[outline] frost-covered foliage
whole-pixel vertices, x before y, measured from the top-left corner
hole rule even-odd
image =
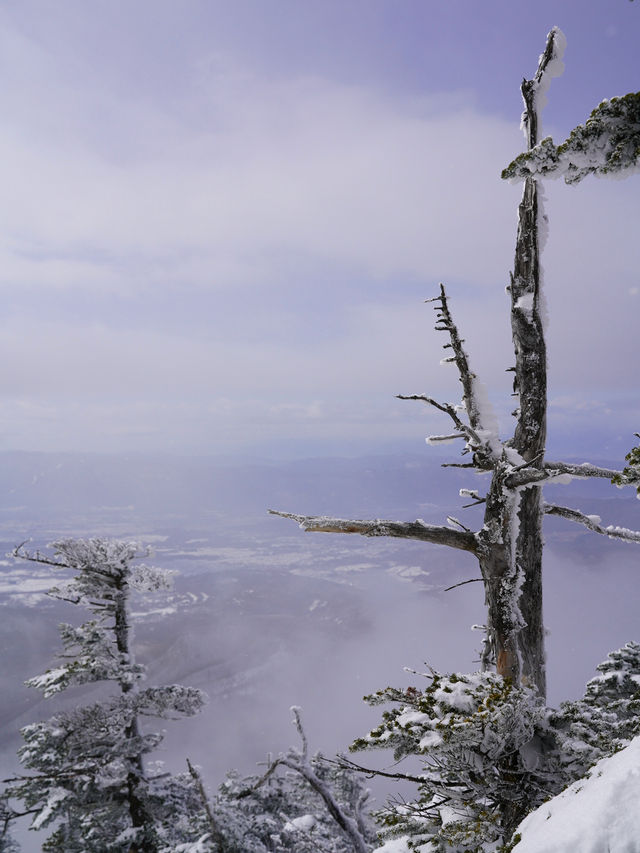
[[[620,474],[616,474],[611,481],[616,485],[624,485],[626,480],[636,481],[640,480],[640,446],[636,446],[624,457],[628,464]],[[640,499],[640,484],[637,487],[637,495]],[[640,438],[640,434],[636,435]]]
[[[352,751],[376,747],[393,749],[396,761],[412,755],[419,757],[422,766],[418,774],[418,796],[414,801],[392,801],[380,815],[387,837],[408,836],[409,849],[437,853],[471,853],[498,849],[497,845],[509,839],[515,826],[530,809],[545,799],[551,790],[559,790],[555,770],[547,756],[553,752],[554,736],[548,725],[548,715],[534,691],[528,688],[514,688],[499,675],[485,672],[472,674],[432,675],[430,685],[423,690],[387,688],[368,698],[370,704],[392,703],[392,709],[384,712],[381,725],[352,745]]]
[[[378,814],[388,843],[380,850],[427,853],[486,853],[511,849],[513,831],[526,814],[586,774],[595,763],[627,746],[640,732],[640,644],[629,642],[596,667],[600,674],[588,683],[583,699],[565,703],[555,712],[541,705],[537,694],[526,688],[515,689],[505,679],[491,673],[432,675],[425,690],[388,688],[368,698],[371,705],[391,703],[379,727],[353,744],[352,749],[390,748],[398,761],[412,755],[422,764],[416,774],[404,776],[417,782],[418,792],[414,800],[393,800]]]
[[[223,853],[284,853],[289,850],[298,853],[368,853],[373,847],[376,836],[371,826],[367,809],[368,791],[363,787],[360,776],[348,767],[326,761],[320,753],[308,758],[306,740],[295,708],[297,726],[303,740],[302,749],[292,749],[268,763],[268,770],[261,776],[241,777],[234,773],[220,786],[212,805],[212,812],[219,832],[218,847]]]
[[[206,699],[200,690],[179,685],[141,687],[146,670],[136,663],[131,645],[129,599],[133,587],[139,590],[156,590],[167,586],[167,573],[145,566],[131,566],[131,561],[142,554],[138,544],[104,539],[58,541],[53,544],[54,557],[17,550],[16,557],[74,570],[74,578],[50,591],[53,596],[87,607],[96,617],[78,627],[66,624],[59,626],[64,650],[57,666],[26,682],[49,698],[71,686],[92,683],[113,683],[116,691],[103,700],[63,710],[48,720],[27,726],[21,731],[25,742],[18,755],[30,774],[20,777],[8,792],[21,800],[32,815],[32,829],[53,829],[42,850],[78,853],[149,851],[153,853],[182,849],[188,853],[208,834],[202,800],[192,777],[147,772],[143,759],[162,742],[161,733],[142,731],[140,717],[177,718],[197,714]]]
[[[573,129],[567,140],[557,146],[550,137],[545,138],[532,149],[518,156],[501,174],[504,179],[524,179],[528,177],[563,177],[567,184],[578,183],[590,174],[608,177],[624,177],[640,170],[640,91],[602,101],[592,112],[586,123]]]
[[[584,696],[580,700],[563,703],[558,713],[553,716],[552,721],[561,743],[563,761],[571,778],[579,778],[594,764],[601,759],[611,755],[626,745],[640,733],[640,643],[630,642],[620,649],[610,653],[605,661],[596,666],[600,674],[588,682]]]

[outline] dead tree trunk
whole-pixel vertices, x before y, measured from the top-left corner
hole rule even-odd
[[[443,285],[434,300],[437,313],[436,330],[448,333],[449,361],[456,364],[462,388],[463,409],[424,395],[400,396],[404,399],[421,400],[448,415],[453,423],[454,434],[432,437],[432,441],[461,438],[474,463],[464,466],[492,473],[491,485],[485,498],[469,492],[485,505],[484,526],[474,534],[454,519],[457,528],[427,525],[422,522],[358,521],[273,512],[297,520],[306,531],[357,533],[362,535],[412,538],[469,551],[477,558],[485,588],[488,639],[482,665],[495,664],[498,673],[516,683],[536,687],[542,702],[546,694],[544,635],[542,612],[542,521],[545,513],[558,515],[612,537],[640,543],[640,533],[604,526],[577,510],[544,504],[541,494],[543,483],[561,474],[583,477],[616,477],[617,484],[634,484],[632,475],[588,465],[579,466],[545,461],[547,369],[541,305],[540,227],[543,216],[537,180],[527,177],[520,206],[514,266],[510,286],[512,336],[515,356],[516,426],[512,438],[501,441],[470,364],[451,314]],[[539,113],[551,78],[562,72],[563,34],[555,27],[549,34],[534,77],[521,83],[524,103],[523,124],[529,150],[538,142]]]

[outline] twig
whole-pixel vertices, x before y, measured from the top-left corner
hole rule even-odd
[[[484,578],[476,578],[472,579],[457,583],[444,589],[443,591],[449,591],[461,586],[464,585],[476,582],[483,582]]]

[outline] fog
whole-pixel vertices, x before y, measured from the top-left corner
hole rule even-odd
[[[289,706],[301,705],[311,747],[332,757],[377,723],[381,710],[364,704],[361,697],[388,685],[420,684],[420,677],[403,669],[475,670],[481,636],[470,627],[485,620],[481,583],[471,583],[446,592],[445,587],[478,577],[477,563],[467,554],[416,542],[302,533],[293,522],[266,515],[266,507],[361,517],[421,518],[436,522],[453,512],[473,527],[479,522],[478,512],[461,511],[458,490],[463,485],[478,487],[478,476],[441,468],[426,449],[425,454],[233,464],[209,458],[86,456],[67,454],[5,454],[0,457],[6,489],[0,503],[4,551],[30,537],[30,547],[40,547],[59,536],[106,535],[140,539],[154,547],[153,563],[178,571],[173,594],[133,600],[137,658],[148,665],[150,684],[185,683],[206,690],[210,702],[197,718],[160,725],[168,734],[155,756],[175,772],[184,769],[186,756],[200,765],[209,788],[215,788],[230,768],[252,773],[258,762],[296,742]],[[596,664],[611,650],[638,636],[638,554],[633,546],[608,541],[556,518],[546,525],[545,590],[550,704],[580,695]],[[45,702],[20,682],[51,665],[57,648],[56,627],[60,621],[83,621],[87,615],[41,594],[54,580],[48,571],[6,559],[1,567],[2,641],[2,779],[16,772],[20,725],[48,717],[68,701],[91,701],[97,694],[87,689]],[[553,499],[602,515],[604,522],[636,526],[639,506],[633,495],[601,482],[550,488]],[[383,753],[358,756],[369,766],[388,766],[393,756]],[[374,784],[378,803],[391,791],[387,784]]]

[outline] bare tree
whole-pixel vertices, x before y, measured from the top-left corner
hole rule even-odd
[[[547,367],[540,287],[541,220],[544,216],[535,173],[521,173],[525,180],[519,215],[514,267],[510,282],[511,324],[515,358],[514,389],[518,402],[515,431],[507,440],[499,439],[496,422],[473,370],[452,316],[443,284],[434,300],[437,316],[436,330],[448,334],[449,361],[455,364],[462,387],[462,405],[445,404],[423,394],[399,397],[422,401],[446,414],[454,425],[452,434],[432,437],[431,442],[460,438],[474,461],[460,466],[491,473],[491,483],[485,497],[471,491],[463,492],[485,506],[483,527],[474,533],[455,519],[449,519],[451,526],[428,525],[421,521],[351,520],[269,511],[298,522],[304,531],[354,533],[366,536],[386,536],[414,539],[464,550],[476,556],[484,584],[487,609],[487,641],[483,655],[483,669],[494,664],[498,673],[516,684],[535,686],[542,702],[546,693],[542,595],[542,523],[545,512],[585,525],[592,531],[631,542],[640,542],[640,533],[602,525],[600,520],[574,509],[544,503],[541,486],[561,476],[614,478],[621,486],[639,482],[638,470],[615,471],[588,464],[579,465],[545,460]],[[523,123],[529,152],[538,145],[539,117],[551,79],[563,72],[564,35],[556,27],[549,34],[534,77],[521,83],[524,104]]]

